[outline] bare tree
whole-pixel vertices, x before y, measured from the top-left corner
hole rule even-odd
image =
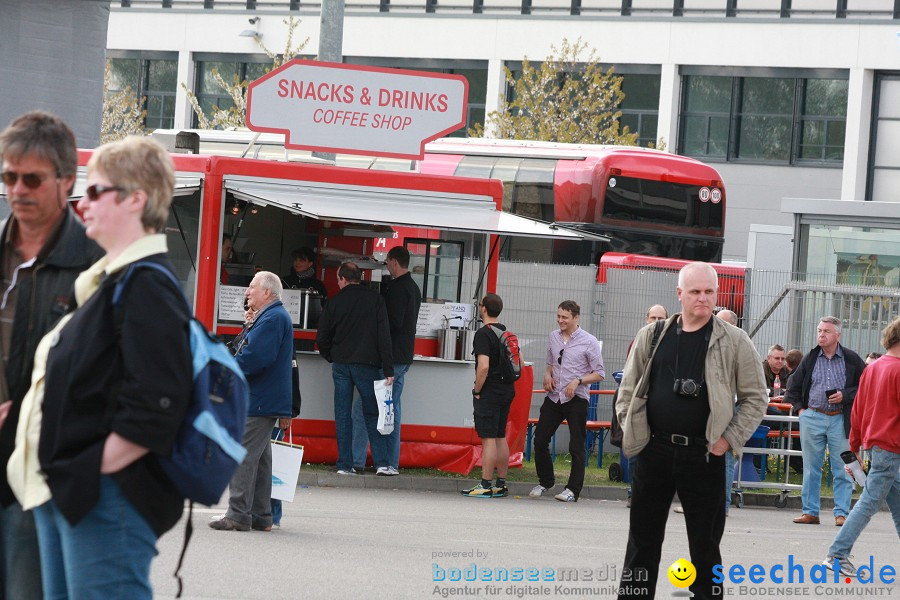
[[[621,112],[618,108],[625,96],[621,89],[622,77],[614,74],[614,68],[603,69],[595,50],[591,49],[585,61],[579,59],[588,46],[580,38],[572,45],[564,38],[560,47],[551,46],[551,55],[535,67],[526,56],[523,60],[521,75],[516,79],[510,69],[504,68],[507,82],[512,92],[510,101],[501,96],[500,110],[491,112],[485,121],[496,130],[497,137],[505,139],[539,140],[569,143],[636,145],[639,134],[620,124]],[[483,137],[485,128],[481,123],[468,131],[470,136]]]

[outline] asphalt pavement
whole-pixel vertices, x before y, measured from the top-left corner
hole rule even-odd
[[[285,503],[282,527],[271,532],[220,532],[207,527],[208,518],[223,513],[225,508],[194,508],[194,532],[182,570],[185,599],[250,600],[302,599],[547,598],[614,598],[627,538],[629,511],[617,490],[604,499],[582,497],[578,503],[560,503],[551,497],[527,498],[531,484],[518,484],[509,498],[475,499],[461,497],[456,489],[467,484],[456,479],[425,485],[411,477],[378,478],[371,475],[352,477],[320,474],[298,487],[294,503]],[[827,513],[819,526],[792,524],[798,510],[744,506],[731,509],[722,543],[724,590],[726,598],[833,598],[900,597],[900,543],[889,512],[877,514],[854,547],[854,564],[873,563],[874,582],[836,580],[830,570],[825,583],[813,567],[821,561],[838,530]],[[172,576],[184,536],[184,520],[158,542],[159,554],[153,565],[152,578],[156,598],[174,598],[177,586]],[[683,514],[670,513],[656,598],[670,598],[682,591],[672,585],[663,571],[680,558],[689,559]],[[753,565],[761,565],[752,573],[758,584],[748,580]]]

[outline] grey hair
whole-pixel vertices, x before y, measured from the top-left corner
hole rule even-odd
[[[828,323],[834,325],[837,333],[841,333],[842,329],[842,322],[839,318],[832,316],[825,316],[820,318],[819,323]]]
[[[270,291],[271,295],[274,299],[279,300],[282,298],[283,288],[280,278],[274,273],[266,271],[260,271],[257,275],[260,279],[260,287]]]
[[[683,267],[679,272],[678,277],[678,288],[684,289],[684,280],[688,273],[695,271],[704,271],[712,277],[716,283],[716,290],[718,287],[718,275],[713,267],[707,263],[703,262],[691,262]]]

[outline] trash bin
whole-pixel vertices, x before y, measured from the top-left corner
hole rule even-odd
[[[754,465],[754,457],[759,456],[761,465],[765,464],[766,454],[758,454],[744,453],[742,457],[740,470],[736,474],[736,482],[739,475],[740,481],[749,482],[756,482],[761,481],[760,471]],[[765,448],[768,433],[770,429],[768,426],[760,425],[745,444],[745,448]]]

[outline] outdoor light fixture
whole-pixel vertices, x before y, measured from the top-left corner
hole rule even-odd
[[[245,29],[239,33],[239,37],[250,37],[259,40],[262,36],[258,29],[259,27],[259,22],[261,18],[259,16],[248,19],[248,22],[256,27],[255,29]]]

